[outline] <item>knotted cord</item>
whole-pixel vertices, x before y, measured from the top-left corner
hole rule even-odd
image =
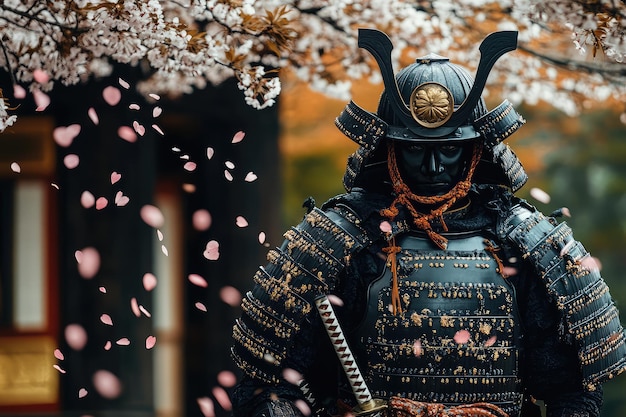
[[[388,407],[390,417],[509,417],[507,413],[497,406],[489,403],[476,403],[447,407],[442,404],[434,403],[420,402],[404,398],[396,397],[392,397],[389,402]]]

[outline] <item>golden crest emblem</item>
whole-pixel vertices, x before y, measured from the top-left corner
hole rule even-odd
[[[454,101],[451,93],[446,87],[438,83],[432,82],[427,82],[414,89],[411,95],[409,105],[412,116],[420,125],[429,128],[435,128],[440,126],[449,120],[454,111]]]

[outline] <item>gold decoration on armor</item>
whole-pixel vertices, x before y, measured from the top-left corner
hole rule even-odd
[[[429,82],[420,85],[414,89],[410,97],[409,107],[413,118],[422,126],[429,128],[435,128],[440,126],[447,122],[453,114],[454,108],[454,100],[449,90],[444,86],[435,82]]]

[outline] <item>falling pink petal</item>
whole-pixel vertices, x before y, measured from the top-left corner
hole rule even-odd
[[[237,216],[236,221],[236,225],[241,228],[247,227],[248,225],[248,223],[246,219],[242,216]]]
[[[224,173],[225,178],[229,181],[233,181],[233,177],[231,173],[229,172],[231,171],[225,170]]]
[[[336,306],[340,307],[344,305],[344,304],[343,300],[339,297],[333,294],[329,294],[328,297],[329,302],[333,305]]]
[[[225,286],[220,289],[220,299],[225,303],[233,307],[238,307],[241,303],[242,297],[240,291],[235,288],[231,286]]]
[[[90,208],[94,206],[95,204],[95,199],[94,195],[90,192],[88,191],[84,191],[81,195],[81,205],[85,208]]]
[[[496,342],[497,341],[497,337],[494,335],[493,335],[486,341],[485,341],[484,345],[485,347],[489,347],[493,346]]]
[[[81,130],[81,125],[77,124],[72,124],[68,126],[60,126],[55,128],[53,132],[53,138],[58,145],[62,147],[66,147],[70,146],[75,138],[80,134]]]
[[[54,368],[61,373],[64,374],[66,373],[66,371],[58,365],[56,364],[52,366],[54,367]]]
[[[166,256],[170,255],[169,254],[167,247],[164,245],[162,245],[161,248],[162,253]]]
[[[122,346],[127,346],[131,344],[130,340],[129,339],[124,337],[125,338],[121,338],[116,341],[116,344]]]
[[[195,285],[200,287],[204,287],[204,288],[208,287],[208,283],[206,281],[203,277],[197,274],[189,274],[188,276],[188,280]]]
[[[567,254],[572,247],[575,246],[576,242],[577,241],[573,239],[571,240],[563,246],[560,252],[560,256],[562,257]]]
[[[50,97],[46,94],[42,92],[39,90],[33,90],[33,92],[32,92],[36,106],[37,106],[35,110],[39,112],[44,110],[49,106],[50,102]]]
[[[107,399],[113,399],[119,397],[122,391],[122,385],[119,379],[112,373],[108,371],[104,370],[99,370],[94,373],[92,380],[94,387],[99,394],[103,397]]]
[[[257,179],[257,175],[252,172],[248,172],[248,173],[245,178],[245,181],[248,182],[252,182],[256,180]]]
[[[184,183],[182,186],[183,190],[188,193],[193,193],[196,191],[196,187],[194,184]]]
[[[294,402],[295,405],[302,414],[304,417],[308,417],[312,415],[312,411],[307,402],[301,399],[299,399]],[[347,414],[346,412],[346,417],[353,417],[349,415],[353,413],[348,412]]]
[[[97,249],[90,247],[86,247],[76,253],[78,265],[77,264],[79,275],[86,279],[91,279],[98,273],[101,262],[100,255]]]
[[[114,106],[118,104],[120,102],[121,98],[121,93],[119,89],[113,86],[109,86],[103,89],[102,95],[106,103],[110,105],[110,106]]]
[[[200,302],[196,302],[195,305],[195,307],[199,310],[204,311],[202,312],[207,312],[207,308],[204,304]]]
[[[197,399],[197,402],[202,413],[204,417],[215,417],[214,405],[212,400],[210,398],[206,397],[202,397]]]
[[[138,135],[139,133],[139,136],[144,136],[145,132],[145,127],[136,121],[134,121],[133,124],[133,128]]]
[[[586,269],[590,271],[601,271],[602,267],[602,265],[599,259],[595,257],[589,256],[591,255],[586,255],[579,261],[581,266]]]
[[[20,173],[21,171],[21,169],[20,165],[16,162],[12,162],[10,166],[12,171],[16,173]]]
[[[96,111],[93,107],[90,107],[88,110],[88,115],[94,125],[98,125],[99,123],[99,119],[98,115]]]
[[[128,204],[129,200],[129,197],[123,195],[122,191],[118,191],[116,194],[115,199],[115,205],[121,207],[122,207]]]
[[[563,215],[569,218],[571,218],[571,213],[568,207],[562,207],[561,212],[562,210]]]
[[[157,101],[160,100],[160,96],[156,94],[152,93],[150,93],[149,96],[150,97]]]
[[[64,356],[62,352],[58,348],[54,350],[54,356],[59,360],[64,360]]]
[[[47,72],[41,69],[35,69],[33,72],[33,79],[37,82],[41,84],[45,84],[46,83],[50,80],[50,76],[47,73]]]
[[[155,346],[156,342],[156,337],[154,336],[148,336],[145,341],[145,345],[146,349],[150,350],[151,349]]]
[[[151,317],[151,313],[142,305],[139,305],[139,309],[145,316],[149,318]]]
[[[189,160],[189,158],[190,158],[188,154],[183,154],[185,155],[181,155],[180,158],[181,159],[185,160]]]
[[[145,273],[142,280],[143,282],[143,286],[146,291],[152,291],[157,285],[157,280],[156,276],[151,273]]]
[[[224,370],[226,371],[220,371],[217,376],[217,380],[220,385],[224,387],[229,388],[235,386],[237,382],[236,376],[233,372]],[[299,375],[299,380],[298,378],[296,384],[300,382],[303,379],[301,374],[296,371],[291,369],[290,371],[292,371]],[[284,374],[290,370],[286,368],[284,372],[283,370],[283,375],[287,380],[291,382]]]
[[[207,157],[210,161],[214,155],[214,149],[212,147],[208,147],[207,150]]]
[[[453,339],[458,344],[465,344],[469,341],[471,336],[469,332],[469,331],[463,329],[456,332]]]
[[[137,138],[137,134],[135,132],[131,127],[127,126],[121,126],[120,128],[119,126],[117,133],[119,137],[128,142],[132,143],[136,142]]]
[[[503,268],[502,275],[505,277],[509,277],[517,275],[519,271],[518,270],[517,268],[509,266],[504,266]]]
[[[58,190],[61,188],[55,183],[51,183],[51,186]]]
[[[79,164],[80,163],[80,159],[78,155],[74,154],[69,154],[65,156],[63,161],[66,168],[68,169],[72,169],[76,168]]]
[[[387,221],[382,221],[379,226],[380,230],[384,233],[390,233],[392,232],[392,228],[391,224]]]
[[[181,149],[177,147],[173,147],[170,149],[174,152],[180,152],[181,150]]]
[[[88,395],[88,391],[84,388],[80,388],[78,395],[79,398],[83,398]]]
[[[204,231],[209,229],[212,223],[212,217],[210,213],[205,209],[199,209],[194,212],[192,216],[192,223],[194,228],[199,231]]]
[[[212,391],[212,393],[215,398],[221,407],[226,411],[230,411],[232,408],[232,404],[229,397],[227,393],[223,388],[219,387],[214,387]]]
[[[154,124],[151,127],[158,133],[161,135],[164,135],[164,133],[160,127],[158,125]]]
[[[420,357],[423,353],[422,344],[420,340],[419,339],[415,341],[413,345],[413,355],[416,357]]]
[[[244,138],[245,137],[245,133],[243,131],[239,131],[234,135],[231,143],[237,143],[241,142]]]
[[[105,208],[108,204],[108,199],[104,197],[99,197],[96,201],[95,208],[96,206],[96,210],[101,210]]]
[[[212,240],[207,243],[206,248],[203,254],[206,259],[211,260],[215,260],[219,259],[219,244],[216,240]]]
[[[139,104],[133,103],[129,105],[129,109],[134,110],[139,110],[140,108]]]
[[[184,164],[184,169],[191,172],[195,170],[197,166],[196,163],[192,162],[188,162]]]
[[[118,78],[118,82],[123,88],[128,89],[130,88],[130,84],[128,82],[121,78]]]
[[[85,346],[88,338],[87,333],[81,325],[77,324],[70,324],[65,327],[64,332],[64,336],[68,346],[74,350],[78,351],[82,350]]]
[[[551,201],[550,195],[541,189],[536,187],[532,187],[530,191],[530,195],[535,199],[540,202],[546,204],[547,204]]]
[[[160,116],[162,112],[162,108],[157,106],[157,107],[154,108],[152,114],[153,117],[156,118]]]
[[[260,232],[258,236],[258,240],[260,244],[261,244],[265,243],[266,237],[266,236],[265,232]]]
[[[113,326],[113,323],[111,317],[107,314],[102,314],[100,317],[101,322],[107,325],[112,326]]]
[[[104,349],[107,351],[111,349],[112,345],[111,341],[107,341],[105,344]]]
[[[157,235],[159,241],[162,242],[164,237],[162,232],[161,231],[157,229],[156,231]]]
[[[21,86],[16,84],[16,85],[13,86],[13,90],[14,96],[16,99],[22,99],[26,97],[26,90]]]
[[[106,294],[106,292],[107,292],[105,287],[101,286],[100,288],[99,286],[99,291]]]
[[[225,164],[226,167],[230,169],[234,169],[235,168],[235,164],[234,163],[230,161],[226,161]]]
[[[141,312],[136,298],[134,297],[132,297],[130,301],[131,307],[131,309],[133,313],[136,317],[140,317],[141,316]]]
[[[155,206],[151,205],[144,205],[140,210],[140,216],[145,223],[150,226],[155,228],[159,228],[163,226],[164,222],[164,217],[160,209]]]

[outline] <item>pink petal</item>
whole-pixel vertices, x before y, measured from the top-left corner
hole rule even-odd
[[[551,199],[549,194],[548,194],[540,188],[534,187],[535,188],[531,188],[530,193],[531,197],[542,203],[547,204],[549,203]]]
[[[202,413],[204,417],[215,417],[214,405],[212,400],[210,398],[206,397],[202,397],[197,399],[197,402]]]
[[[64,157],[64,165],[69,169],[73,169],[77,167],[79,165],[80,161],[79,156],[75,154],[69,154]]]
[[[64,332],[64,336],[68,346],[74,350],[78,351],[82,350],[85,346],[88,338],[87,333],[81,325],[77,324],[70,324],[65,327]]]
[[[116,341],[117,346],[118,345],[123,346],[127,346],[131,344],[130,340],[127,338],[121,338]]]
[[[101,262],[100,255],[97,249],[91,247],[87,247],[77,252],[76,256],[77,256],[78,267],[78,271],[80,276],[86,279],[91,279],[98,273]]]
[[[421,341],[419,339],[415,341],[413,345],[413,353],[415,357],[419,357],[423,354],[423,350]]]
[[[133,103],[129,105],[129,109],[134,110],[139,110],[140,108],[139,104]]]
[[[47,83],[50,79],[49,75],[43,70],[41,69],[37,69],[33,71],[33,79],[37,82],[41,84],[43,84]]]
[[[145,132],[145,127],[137,122],[138,121],[134,121],[133,124],[133,128],[138,135],[139,133],[139,136],[144,136]]]
[[[465,344],[469,341],[471,336],[469,332],[469,331],[463,329],[456,332],[453,339],[458,344]]]
[[[581,266],[586,269],[590,271],[601,271],[602,267],[602,265],[599,259],[595,257],[589,256],[591,255],[586,255],[579,261]]]
[[[128,82],[121,78],[118,78],[118,82],[123,88],[128,89],[130,88],[130,84]]]
[[[64,360],[64,356],[62,352],[58,349],[55,349],[54,352],[54,356],[59,360]]]
[[[102,94],[105,101],[105,102],[111,106],[115,106],[116,105],[120,102],[121,98],[121,93],[119,89],[113,86],[108,86],[103,90]]]
[[[162,245],[161,248],[162,253],[166,256],[168,256],[168,250],[166,246],[164,245]]]
[[[205,279],[201,276],[197,274],[189,274],[188,276],[188,280],[195,285],[206,288],[207,286],[208,288],[208,284]]]
[[[491,336],[484,344],[485,347],[489,347],[493,346],[496,342],[497,341],[497,337],[494,335],[495,336]]]
[[[105,287],[101,286],[100,288],[99,286],[99,291],[103,293],[106,293],[107,292]]]
[[[241,228],[249,226],[248,225],[248,223],[246,219],[242,216],[237,216],[236,221],[236,225]]]
[[[61,188],[57,185],[58,184],[53,183],[51,183],[51,186],[58,190]]]
[[[21,171],[21,169],[20,165],[16,162],[12,162],[10,166],[12,171],[16,173],[20,173]]]
[[[160,127],[156,124],[153,124],[151,127],[158,133],[161,135],[164,135],[164,133]]]
[[[119,137],[128,142],[132,143],[136,142],[137,138],[137,135],[133,129],[128,126],[120,126],[117,132]]]
[[[122,191],[118,191],[116,194],[115,201],[115,205],[119,207],[122,207],[128,204],[129,200],[129,197],[123,195]]]
[[[152,93],[150,93],[149,96],[150,97],[157,101],[160,100],[160,96],[156,94]]]
[[[233,307],[238,307],[241,303],[242,297],[240,291],[235,288],[231,286],[225,286],[220,289],[220,297],[222,301],[229,305]]]
[[[204,231],[209,229],[212,223],[212,217],[208,210],[203,209],[199,209],[193,213],[192,218],[192,223],[194,228],[199,231]]]
[[[85,208],[90,208],[94,206],[95,202],[95,198],[92,193],[88,191],[84,191],[81,195],[81,205]]]
[[[159,228],[163,226],[164,222],[164,217],[160,209],[152,205],[144,205],[140,210],[140,215],[143,221],[150,226],[155,228]]]
[[[68,126],[60,126],[55,128],[53,132],[53,138],[58,145],[62,147],[67,147],[71,145],[73,141],[80,133],[81,129],[81,125],[77,124],[72,124]]]
[[[100,370],[94,373],[92,380],[94,387],[99,394],[103,397],[107,399],[113,399],[119,397],[122,391],[122,386],[120,380],[112,373],[108,371],[104,370]]]
[[[196,167],[196,163],[192,162],[188,162],[184,164],[184,169],[191,172],[195,170],[197,166]]]
[[[157,235],[159,241],[162,242],[164,237],[162,232],[161,231],[157,229],[156,231]]]
[[[233,181],[233,177],[231,173],[229,172],[231,171],[225,170],[224,173],[225,178],[229,181]]]
[[[302,414],[305,417],[309,417],[312,415],[312,411],[307,402],[301,399],[297,399],[294,403],[294,404]],[[350,417],[352,413],[348,412],[347,414],[346,412],[346,417]]]
[[[148,336],[145,341],[145,343],[146,349],[150,350],[151,349],[155,346],[156,342],[156,337],[154,336]]]
[[[99,197],[96,201],[96,210],[100,210],[105,208],[108,204],[108,202],[107,198],[103,197]]]
[[[87,397],[88,391],[84,388],[80,388],[80,389],[78,394],[79,398],[84,398],[86,395]]]
[[[112,345],[111,341],[107,341],[105,344],[104,349],[107,351],[111,349]]]
[[[50,97],[44,93],[39,90],[33,90],[33,92],[32,92],[36,106],[36,111],[43,111],[49,106],[50,102]]]
[[[161,108],[157,106],[157,107],[154,108],[152,114],[153,117],[156,118],[161,115],[162,111],[162,108]]]
[[[563,215],[569,218],[571,218],[571,211],[566,207],[562,207],[562,211]]]
[[[199,310],[204,311],[202,312],[207,312],[207,308],[204,304],[200,302],[196,302],[195,305],[195,307]]]
[[[52,366],[54,367],[52,368],[54,368],[61,373],[64,374],[66,373],[66,371],[58,365],[56,364]]]
[[[504,266],[503,268],[502,275],[505,277],[509,277],[517,275],[518,271],[518,269],[510,266]]]
[[[333,294],[329,294],[328,297],[329,302],[333,305],[336,306],[340,307],[344,305],[344,304],[343,300],[339,297]]]
[[[145,316],[149,318],[151,317],[151,313],[142,305],[139,305],[139,309]]]
[[[145,273],[143,277],[143,285],[145,290],[148,291],[152,291],[157,285],[157,280],[156,276],[151,273]]]
[[[135,297],[132,297],[130,301],[131,305],[131,309],[133,313],[136,317],[140,317],[141,315],[141,311],[140,311],[138,303]]]
[[[88,110],[88,115],[94,125],[98,125],[99,123],[99,118],[96,111],[93,107],[90,107]]]
[[[208,147],[207,150],[207,157],[210,161],[214,155],[214,149],[212,147]]]
[[[219,244],[216,240],[212,240],[207,243],[206,248],[203,254],[206,259],[211,260],[215,260],[219,259]]]
[[[102,314],[100,317],[101,322],[107,325],[112,326],[113,324],[111,317],[107,314]]]
[[[380,223],[379,227],[382,232],[386,233],[390,233],[392,232],[392,228],[391,224],[387,221],[384,221]]]
[[[189,193],[193,193],[196,191],[196,187],[194,184],[184,183],[182,187],[185,192]]]
[[[226,167],[230,169],[234,169],[235,168],[235,164],[234,163],[230,161],[226,161],[225,164]]]
[[[14,96],[16,99],[22,99],[26,97],[26,90],[21,86],[16,84],[16,85],[13,86],[13,90]]]
[[[260,244],[261,244],[265,243],[266,237],[266,236],[265,232],[260,232],[258,236],[258,240]]]
[[[245,181],[248,182],[252,182],[256,180],[257,179],[257,175],[252,172],[248,172],[248,173],[245,178]]]
[[[245,133],[242,131],[238,131],[234,136],[231,143],[238,143],[242,141],[245,136]]]
[[[237,379],[234,373],[230,371],[220,371],[217,376],[217,380],[220,385],[227,388],[233,387],[237,383]],[[301,374],[296,371],[292,369],[286,369],[283,372],[283,377],[291,382],[291,380],[286,377],[285,372],[292,371],[298,375],[299,377],[294,384],[298,384],[303,378]]]
[[[232,408],[232,404],[229,397],[227,393],[223,388],[219,387],[214,387],[212,391],[212,393],[215,398],[222,408],[226,411],[230,411]]]

